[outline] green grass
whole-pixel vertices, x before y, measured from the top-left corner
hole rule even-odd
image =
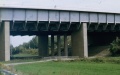
[[[2,63],[14,63],[27,62],[40,61],[42,59],[38,57],[40,56],[36,55],[27,54],[19,53],[21,54],[12,55],[11,60],[9,61],[2,61]]]
[[[37,56],[39,55],[35,55],[29,54],[20,53],[18,54],[13,55],[13,57],[29,57],[33,56]]]
[[[19,71],[23,72],[24,74],[25,75],[120,75],[120,64],[110,63],[103,63],[89,62],[81,61],[77,61],[69,62],[71,61],[66,62],[62,62],[62,61],[57,62],[51,61],[53,62],[48,62],[38,63],[30,64],[18,65],[14,67]]]

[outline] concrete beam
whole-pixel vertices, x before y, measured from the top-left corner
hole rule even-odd
[[[116,24],[115,24],[111,26],[111,29],[112,31],[116,29],[115,28]]]
[[[91,23],[88,23],[87,27],[88,31],[91,25]]]
[[[95,25],[95,30],[98,30],[100,24],[99,23]]]
[[[103,30],[106,30],[108,26],[108,24],[106,24],[103,26]]]
[[[87,34],[87,23],[80,23],[82,24],[79,30],[80,31],[73,32],[71,36],[72,46],[72,52],[73,54],[71,55],[75,56],[86,57],[88,57],[88,47]]]
[[[0,20],[0,28],[2,23]]]
[[[39,44],[38,42],[39,55],[40,57],[44,57],[48,56],[48,35],[42,35],[44,36],[39,36],[38,38]]]
[[[1,25],[0,30],[0,61],[9,61],[10,59],[10,22],[5,22]]]
[[[57,44],[58,56],[61,56],[61,44],[60,35],[57,35]]]
[[[53,57],[54,55],[54,35],[51,35],[51,53]]]
[[[67,39],[67,35],[64,35],[64,50],[65,56],[68,56],[68,44]]]

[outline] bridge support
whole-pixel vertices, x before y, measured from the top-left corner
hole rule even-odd
[[[87,23],[82,23],[81,27],[80,27],[79,31],[73,32],[71,36],[72,46],[72,52],[73,54],[71,55],[75,56],[86,57],[88,57],[88,47],[87,34]]]
[[[53,57],[54,55],[54,35],[51,35],[51,53]]]
[[[3,22],[3,23],[0,28],[0,61],[9,61],[10,59],[10,22]]]
[[[68,56],[68,46],[67,39],[67,35],[64,35],[64,50],[65,56]]]
[[[60,49],[61,45],[60,35],[57,35],[57,44],[58,56],[61,56],[61,47]]]
[[[44,57],[48,56],[48,35],[43,35],[42,37],[42,35],[38,37],[39,44],[38,42],[39,55],[40,57]]]

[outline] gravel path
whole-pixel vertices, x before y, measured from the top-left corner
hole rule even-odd
[[[28,64],[41,62],[45,62],[52,61],[52,59],[47,59],[49,60],[44,60],[31,62],[26,62],[14,63],[4,64],[7,66],[11,66],[23,64]]]

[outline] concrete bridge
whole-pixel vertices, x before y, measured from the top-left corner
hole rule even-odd
[[[51,44],[52,54],[54,57],[54,36],[57,36],[57,43],[58,41],[57,47],[58,51],[58,55],[61,56],[60,45],[60,37],[64,35],[64,46],[65,56],[68,56],[67,37],[69,35],[71,36],[72,46],[72,56],[88,57],[88,45],[95,43],[95,44],[106,43],[110,42],[117,36],[119,36],[120,28],[120,12],[119,8],[120,2],[119,0],[117,0],[113,2],[113,0],[0,0],[0,60],[5,61],[9,61],[10,59],[10,35],[37,35],[39,38],[39,45],[38,43],[39,49],[39,55],[45,57],[43,56],[48,56],[48,35],[51,35]]]

